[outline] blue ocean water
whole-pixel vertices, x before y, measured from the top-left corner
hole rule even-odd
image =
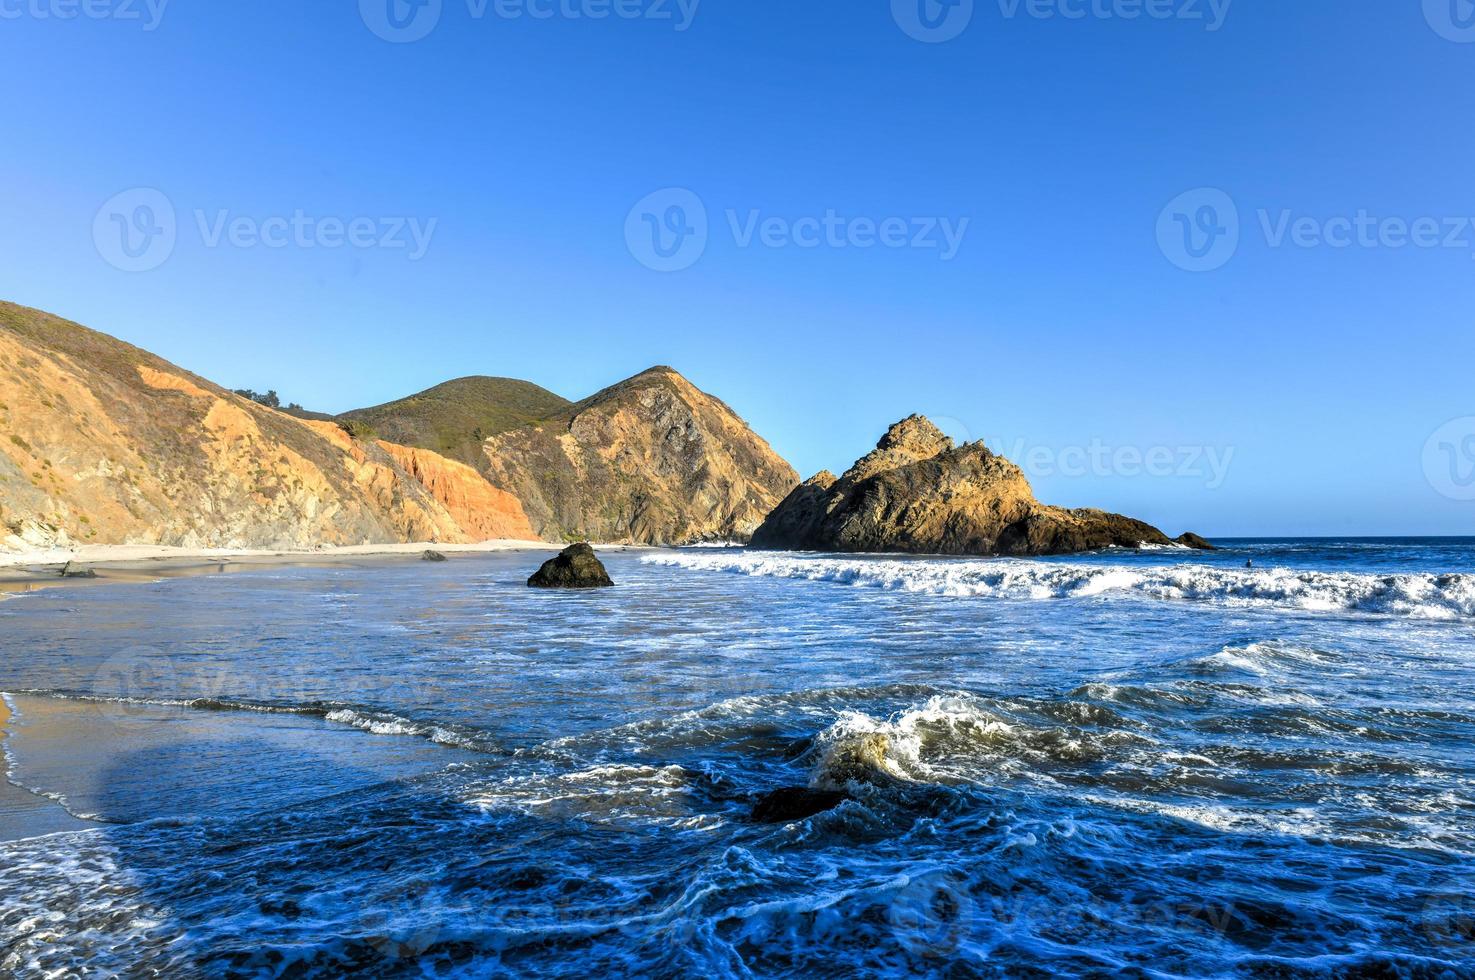
[[[0,975],[332,976],[972,976],[1475,975],[1475,540],[1229,541],[1221,552],[1117,551],[1048,560],[892,558],[696,549],[609,554],[617,589],[568,595],[524,588],[538,555],[459,556],[448,562],[281,569],[32,593],[0,600],[0,688],[13,712],[5,745],[9,781],[83,829],[36,837],[1,822]],[[827,791],[832,808],[801,819],[757,822],[752,811],[766,793],[795,786]]]

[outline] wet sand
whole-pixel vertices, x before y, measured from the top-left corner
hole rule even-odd
[[[0,778],[0,841],[17,840],[63,832],[88,829],[98,825],[74,817],[56,802],[30,792],[9,782],[9,755],[0,760],[0,770],[5,778]],[[0,744],[9,736],[12,717],[6,697],[0,693]]]
[[[454,560],[455,556],[510,551],[557,552],[562,546],[545,542],[501,540],[472,544],[411,543],[350,546],[307,551],[193,549],[129,545],[84,547],[71,552],[54,551],[15,555],[0,554],[0,592],[30,592],[43,588],[126,582],[149,582],[167,578],[227,573],[280,566],[314,566],[371,565],[391,561],[416,561],[427,551],[436,551]],[[95,571],[96,578],[66,578],[61,573],[68,563]],[[597,546],[604,550],[626,550],[627,546]]]

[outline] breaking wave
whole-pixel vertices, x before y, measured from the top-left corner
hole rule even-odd
[[[844,558],[745,552],[716,554],[663,553],[643,556],[643,563],[694,570],[825,582],[934,595],[1042,600],[1118,596],[1211,603],[1219,606],[1272,607],[1437,619],[1475,618],[1475,575],[1414,573],[1384,575],[1271,568],[1238,570],[1195,564],[1131,567],[1059,563],[1014,559],[912,559]]]

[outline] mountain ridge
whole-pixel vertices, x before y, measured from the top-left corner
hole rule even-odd
[[[305,549],[325,545],[438,541],[460,543],[497,538],[562,540],[578,526],[639,543],[676,543],[722,533],[746,534],[761,521],[758,509],[780,500],[793,471],[724,404],[664,365],[616,383],[576,403],[520,379],[466,376],[390,403],[327,420],[316,413],[291,414],[240,395],[134,345],[42,311],[0,301],[0,549],[21,550],[89,543]],[[487,450],[510,433],[557,432],[591,434],[594,418],[619,430],[618,447],[596,438],[559,472],[574,485],[550,488],[516,451],[524,437],[508,438],[501,456]],[[585,501],[608,521],[576,509],[568,527],[550,521],[542,493]],[[697,451],[672,452],[675,420],[696,441]],[[536,529],[519,494],[536,490]],[[363,413],[400,407],[371,417],[389,433],[367,424]],[[610,456],[589,468],[583,451]],[[437,439],[453,456],[435,450]],[[412,436],[403,443],[385,434]]]

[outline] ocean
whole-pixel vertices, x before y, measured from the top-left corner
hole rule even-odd
[[[52,589],[0,599],[0,687],[10,714],[0,809],[0,976],[375,976],[1475,976],[1475,539],[1231,540],[1221,552],[1119,551],[1041,560],[837,556],[706,548],[609,554],[615,590],[553,594],[523,586],[543,556],[509,553],[338,567],[288,567],[134,584]],[[805,787],[821,810],[788,820],[754,818],[769,793]]]

